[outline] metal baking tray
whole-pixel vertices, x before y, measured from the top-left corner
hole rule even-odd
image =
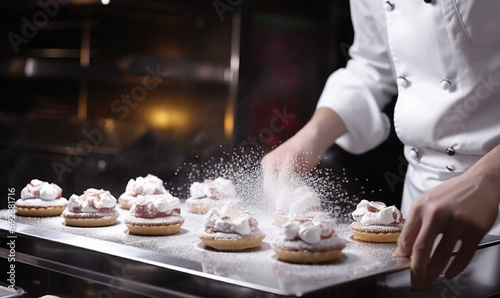
[[[352,240],[347,224],[338,225],[338,234],[345,239],[347,245],[338,261],[330,264],[304,265],[289,264],[277,260],[270,244],[273,238],[278,236],[279,228],[273,225],[271,218],[263,214],[253,214],[259,221],[259,226],[267,235],[261,247],[251,251],[228,253],[206,249],[195,234],[202,227],[203,215],[191,214],[182,209],[185,222],[180,232],[176,235],[152,237],[129,235],[123,220],[128,211],[118,208],[120,215],[117,224],[108,227],[92,228],[78,228],[65,226],[61,217],[41,218],[17,217],[15,230],[18,241],[16,245],[17,261],[93,280],[104,284],[110,276],[122,282],[123,287],[130,291],[151,296],[160,296],[171,291],[184,291],[188,287],[191,295],[204,294],[192,289],[193,284],[202,285],[203,291],[212,291],[220,294],[231,295],[237,293],[240,297],[273,296],[305,296],[321,291],[332,290],[345,284],[409,268],[410,262],[409,258],[392,258],[396,244],[372,243],[363,243]],[[3,239],[10,232],[5,209],[0,214],[0,227]],[[482,246],[492,245],[499,241],[499,237],[486,237]],[[4,257],[8,256],[8,250],[3,247],[0,251],[0,256]]]

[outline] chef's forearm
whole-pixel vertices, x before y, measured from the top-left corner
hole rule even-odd
[[[330,146],[335,142],[335,140],[347,132],[346,128],[341,118],[336,112],[329,108],[318,108],[313,115],[309,122],[299,132],[299,134],[304,134],[311,138],[312,136],[313,143],[316,144],[317,154],[320,155]]]
[[[497,194],[496,198],[497,198],[500,205],[500,144],[499,144],[485,155],[468,170],[469,174],[473,177],[477,175],[484,183],[490,187],[493,192]]]

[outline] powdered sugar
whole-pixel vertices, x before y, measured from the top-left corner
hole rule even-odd
[[[273,197],[264,195],[262,173],[260,166],[260,156],[240,156],[236,154],[229,154],[222,160],[213,159],[204,164],[186,164],[179,172],[186,171],[187,180],[185,188],[171,189],[172,193],[183,200],[181,207],[184,222],[179,233],[167,236],[146,236],[130,235],[124,222],[129,214],[127,210],[117,209],[119,216],[116,224],[107,227],[89,228],[80,228],[65,226],[61,217],[39,218],[17,217],[17,222],[56,231],[109,241],[158,252],[172,257],[200,262],[205,272],[215,275],[256,284],[260,286],[275,287],[277,283],[280,288],[289,293],[296,291],[301,292],[374,274],[382,271],[395,262],[392,255],[396,247],[395,243],[363,243],[354,241],[349,230],[352,212],[356,205],[356,200],[348,196],[342,186],[343,178],[334,176],[332,171],[325,169],[316,169],[309,174],[305,174],[295,181],[297,187],[304,186],[312,188],[321,200],[321,207],[335,218],[338,224],[336,231],[339,238],[344,240],[346,245],[339,260],[331,264],[317,265],[300,265],[290,264],[277,260],[270,243],[280,237],[280,228],[274,225],[272,214],[274,210]],[[258,222],[260,231],[266,235],[260,248],[248,251],[228,253],[206,249],[198,237],[198,233],[203,230],[204,215],[188,213],[184,199],[189,196],[188,189],[192,182],[224,177],[233,181],[243,209],[251,212]],[[0,218],[8,219],[7,210],[1,210]],[[261,277],[255,272],[266,272],[269,279]]]
[[[62,217],[40,218],[17,217],[17,222],[45,228],[51,230],[114,242],[158,252],[174,257],[201,262],[204,272],[237,280],[269,286],[277,284],[288,291],[303,291],[327,285],[333,281],[338,282],[352,280],[371,273],[375,273],[385,269],[387,264],[393,262],[392,255],[396,246],[395,244],[363,243],[352,240],[347,224],[339,224],[336,229],[338,236],[346,242],[346,247],[342,252],[340,259],[334,263],[321,265],[298,265],[285,263],[277,260],[270,243],[281,236],[280,229],[273,224],[272,218],[269,214],[251,210],[259,222],[260,231],[266,234],[261,247],[243,252],[220,252],[205,248],[197,234],[203,229],[203,215],[186,212],[184,203],[181,212],[185,221],[179,233],[167,236],[141,236],[128,234],[124,221],[130,213],[126,210],[118,209],[119,217],[116,224],[107,227],[89,228],[79,228],[64,226]],[[255,272],[265,272],[273,278],[267,281],[257,277]],[[1,210],[0,218],[7,219],[8,214],[7,210]]]

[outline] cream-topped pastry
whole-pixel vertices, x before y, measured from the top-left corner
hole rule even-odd
[[[125,192],[121,195],[118,200],[121,205],[122,209],[130,209],[132,205],[139,195],[148,195],[169,194],[169,192],[165,189],[163,181],[155,175],[149,174],[145,177],[138,177],[135,179],[130,179],[127,184]]]
[[[198,182],[193,183],[190,188],[190,196],[185,203],[191,213],[196,213],[205,214],[210,208],[215,207],[220,208],[230,201],[234,202],[237,198],[236,189],[232,181],[221,177],[211,180],[206,180],[202,183]]]
[[[141,235],[168,235],[178,233],[184,221],[184,217],[180,216],[181,210],[180,200],[177,198],[169,194],[161,194],[157,195],[139,195],[137,199],[132,205],[128,216],[124,221],[127,226],[129,233]]]
[[[17,211],[17,215],[24,216],[34,216],[38,217],[55,216],[61,215],[61,214],[67,206],[68,200],[62,196],[62,189],[56,184],[43,181],[36,179],[34,179],[21,190],[21,197],[15,204]]]
[[[310,219],[319,214],[322,213],[321,208],[321,200],[315,191],[309,187],[305,186],[282,190],[275,200],[275,211],[273,214],[273,218],[276,225],[282,227],[288,220],[303,220]]]
[[[62,214],[62,216],[65,220],[66,225],[75,226],[105,226],[115,224],[118,214],[115,209],[116,203],[115,197],[107,190],[91,188],[84,191],[84,193],[80,196],[73,194],[69,199],[68,205]]]
[[[354,239],[363,241],[374,242],[397,242],[397,240],[403,227],[404,221],[405,221],[401,212],[394,206],[386,206],[386,204],[382,202],[377,202],[362,200],[357,206],[356,210],[351,214],[355,220],[350,226],[350,229],[353,234]]]
[[[206,246],[224,251],[237,251],[252,248],[259,247],[265,235],[258,227],[258,222],[249,212],[238,209],[233,203],[229,202],[224,205],[221,209],[215,207],[210,209],[205,216],[204,227],[198,234],[199,237]]]
[[[308,263],[315,264],[335,261],[341,255],[341,251],[345,248],[345,241],[336,234],[336,225],[335,220],[326,213],[322,212],[321,214],[317,214],[314,218],[305,220],[293,220],[289,221],[283,225],[281,236],[271,244],[276,253],[278,259],[292,263]]]

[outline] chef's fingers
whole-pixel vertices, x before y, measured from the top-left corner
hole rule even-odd
[[[441,228],[441,225],[431,218],[424,218],[422,222],[422,226],[416,238],[412,248],[411,261],[411,279],[413,287],[418,290],[424,290],[427,286],[427,279],[429,260],[433,244],[436,237],[440,232]]]
[[[458,240],[460,233],[457,228],[453,227],[449,227],[442,235],[443,235],[432,256],[429,265],[426,284],[428,285],[438,278],[438,277],[445,268],[448,263],[454,248]]]
[[[469,264],[483,236],[482,234],[477,231],[468,230],[464,233],[467,237],[463,237],[461,245],[457,254],[445,273],[445,277],[448,279],[452,279],[466,268],[467,264]]]
[[[415,208],[412,208],[407,218],[404,226],[397,243],[397,247],[396,251],[394,255],[397,257],[406,257],[412,255],[412,248],[415,240],[421,228],[422,222],[420,208],[415,206]]]

